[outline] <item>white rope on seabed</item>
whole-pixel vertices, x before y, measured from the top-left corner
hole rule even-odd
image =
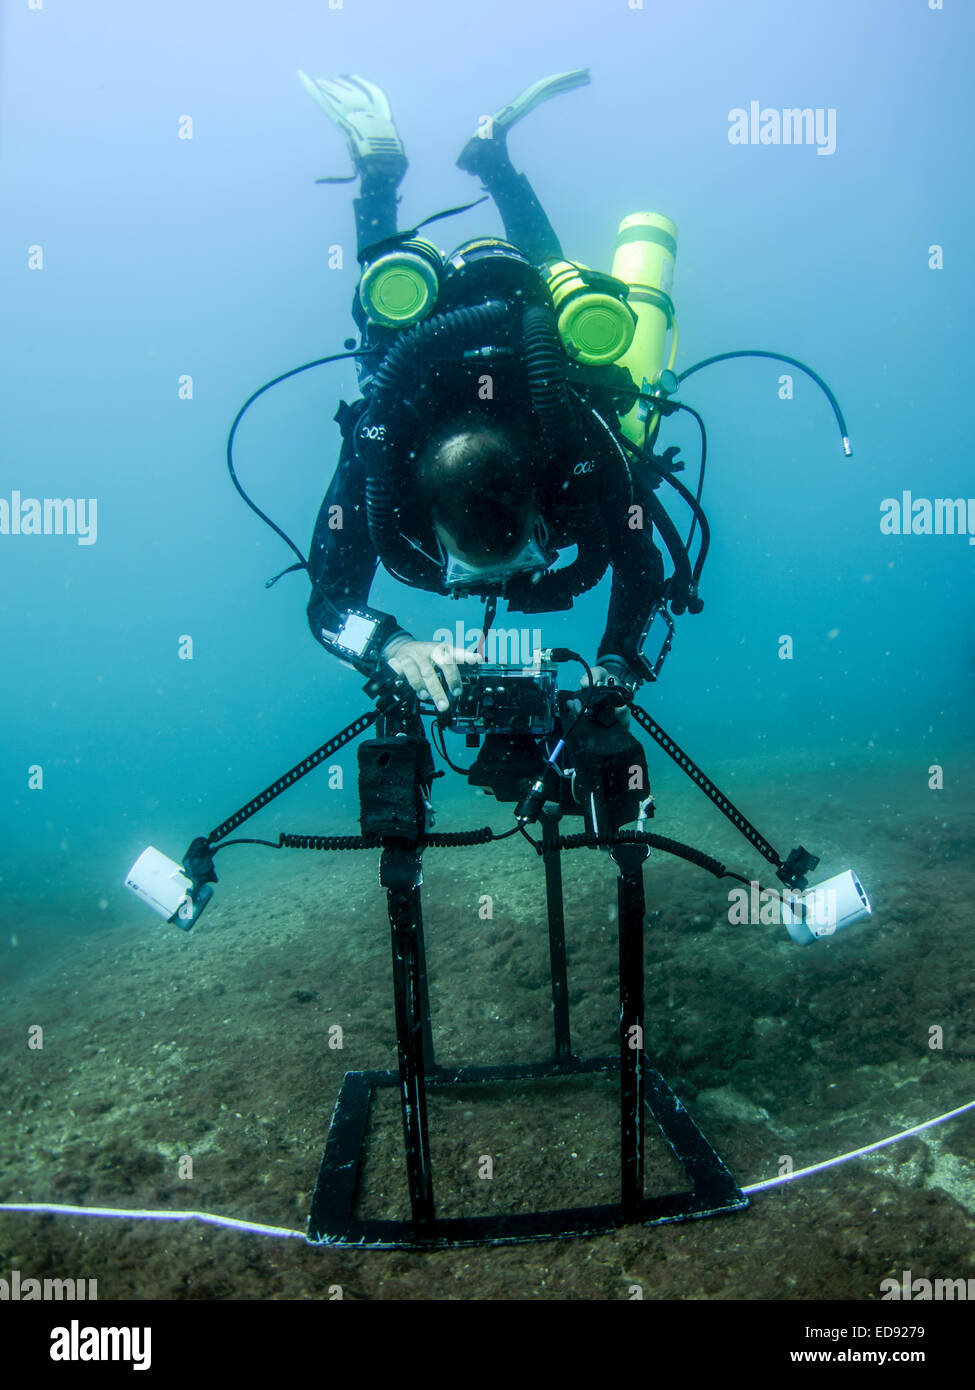
[[[86,1207],[47,1203],[0,1203],[0,1210],[25,1213],[31,1212],[80,1216],[180,1222],[197,1221],[230,1229],[279,1238],[307,1239],[305,1232],[195,1211],[163,1211]],[[831,1167],[877,1150],[923,1131],[975,1108],[974,1100],[955,1109],[874,1143],[810,1166],[744,1187],[742,1191],[747,1194],[759,1192]]]
[[[761,1191],[824,1169],[877,1150],[955,1117],[975,1107],[975,1100],[942,1115],[907,1129],[887,1138],[814,1165],[753,1184],[742,1189],[746,1193]]]

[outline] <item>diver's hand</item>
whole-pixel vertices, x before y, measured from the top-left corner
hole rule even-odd
[[[593,679],[595,686],[610,686],[621,685],[622,683],[604,667],[598,665],[592,668]],[[588,674],[583,674],[580,684],[581,687],[588,687],[590,682]]]
[[[616,686],[623,687],[624,683],[602,666],[592,667],[593,682],[595,687]],[[617,719],[625,729],[629,723],[629,710],[624,706],[618,706],[615,712]],[[582,709],[582,701],[571,700],[567,702],[567,707],[572,714],[578,716]],[[581,688],[588,688],[590,684],[589,675],[584,673],[580,682]]]
[[[449,644],[426,641],[407,640],[398,645],[387,659],[387,663],[396,674],[404,677],[419,698],[432,700],[440,713],[449,709],[449,698],[456,698],[461,694],[462,688],[458,665],[479,664],[484,659],[475,652],[455,647]]]

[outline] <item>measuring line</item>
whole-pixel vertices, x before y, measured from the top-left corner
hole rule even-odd
[[[305,1232],[221,1216],[216,1214],[192,1211],[162,1211],[89,1207],[44,1203],[0,1203],[0,1210],[26,1213],[33,1212],[65,1215],[179,1222],[196,1221],[229,1229],[280,1238],[294,1238],[306,1240]],[[872,1144],[793,1172],[746,1186],[741,1190],[747,1194],[759,1192],[831,1167],[882,1148],[953,1118],[975,1108],[974,1100],[951,1111]]]
[[[838,1164],[882,1148],[975,1108],[975,1100],[940,1116],[917,1125],[875,1143],[805,1168],[751,1185],[742,1189],[746,1193],[758,1192],[818,1171],[822,1171]]]

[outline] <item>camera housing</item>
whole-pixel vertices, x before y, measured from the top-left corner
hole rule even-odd
[[[444,726],[457,733],[472,734],[505,734],[543,737],[555,729],[557,710],[557,672],[553,663],[542,663],[523,667],[486,664],[464,667],[461,672],[462,692],[443,719]]]

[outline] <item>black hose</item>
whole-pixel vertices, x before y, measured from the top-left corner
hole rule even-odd
[[[624,436],[623,444],[661,479],[674,488],[691,509],[694,517],[701,529],[701,543],[691,576],[691,582],[695,591],[710,547],[710,527],[700,502],[703,485],[703,469],[706,458],[706,438],[703,422],[695,411],[689,407],[681,405],[682,409],[694,415],[698,420],[702,430],[702,469],[699,477],[698,492],[696,497],[672,474],[656,467],[652,454],[643,451]],[[674,528],[677,543],[689,565],[689,547],[693,534],[693,526],[687,543],[681,542]],[[695,602],[688,605],[693,612],[699,611]],[[663,513],[669,521],[669,515],[664,508]],[[673,551],[668,543],[668,550],[673,557]]]
[[[474,306],[463,306],[427,319],[406,330],[387,351],[373,377],[368,405],[357,430],[357,452],[367,461],[371,473],[391,474],[397,435],[394,424],[400,414],[404,395],[428,360],[431,349],[457,348],[463,340],[501,327],[510,314],[510,307],[502,301],[490,301]]]
[[[366,480],[365,495],[367,523],[371,543],[377,555],[388,572],[406,585],[440,593],[447,593],[440,564],[409,543],[402,534],[400,508],[389,480],[369,475]]]
[[[401,516],[402,479],[398,488],[393,465],[402,454],[401,433],[394,424],[402,413],[402,401],[422,368],[427,353],[458,347],[478,335],[501,328],[510,314],[509,306],[501,301],[490,301],[476,306],[463,306],[425,320],[405,332],[391,347],[374,374],[368,405],[356,430],[356,450],[367,464],[366,515],[371,544],[387,570],[407,585],[445,593],[440,564],[411,546],[402,535]]]
[[[529,304],[522,316],[522,346],[524,369],[534,409],[545,435],[553,440],[566,433],[574,419],[567,384],[567,360],[559,338],[553,312],[545,306]]]
[[[692,525],[683,548],[689,553],[696,524],[701,527],[702,541],[693,570],[693,584],[698,584],[710,543],[710,529],[701,504],[707,457],[707,433],[703,419],[695,409],[681,402],[666,401],[666,414],[682,411],[693,416],[697,423],[701,434],[701,449],[696,496],[687,489],[670,473],[655,468],[649,440],[646,451],[623,434],[610,431],[617,445],[623,446],[679,492],[692,511]],[[635,399],[645,402],[659,410],[661,406],[661,398],[647,393],[637,393]],[[590,384],[587,389],[616,390]]]
[[[692,365],[677,376],[678,384],[682,383],[692,375],[709,366],[722,361],[748,357],[776,360],[792,365],[804,373],[820,387],[830,404],[840,430],[845,456],[852,456],[852,452],[846,422],[835,395],[825,381],[812,369],[800,360],[787,355],[763,350],[738,350],[712,356]]]
[[[232,483],[243,500],[294,552],[302,568],[307,570],[307,561],[305,557],[288,535],[252,501],[241,485],[234,466],[233,449],[236,433],[244,415],[253,403],[274,386],[318,366],[352,358],[361,358],[376,350],[360,348],[356,350],[330,355],[299,366],[274,378],[252,393],[237,412],[228,435],[226,450],[226,460]]]
[[[499,327],[509,316],[510,306],[502,301],[487,301],[473,306],[462,306],[422,321],[404,332],[388,350],[373,378],[370,414],[376,404],[386,409],[392,403],[386,399],[386,393],[399,391],[404,383],[404,375],[415,370],[417,357],[431,348],[454,346],[461,336],[466,337]]]
[[[556,843],[560,849],[570,850],[575,848],[605,846],[631,843],[646,844],[653,848],[683,859],[719,878],[727,876],[741,877],[727,872],[725,864],[703,851],[670,838],[647,832],[618,829],[612,831],[594,834],[590,832],[559,836]]]
[[[522,360],[534,411],[548,444],[558,446],[562,458],[570,456],[582,436],[567,379],[567,361],[552,310],[545,305],[529,305],[522,314]],[[506,585],[505,596],[515,611],[533,612],[571,607],[572,599],[594,587],[604,575],[610,559],[609,541],[597,499],[591,496],[579,499],[566,518],[566,531],[578,547],[575,561],[539,576],[516,576]]]
[[[431,350],[457,349],[475,337],[503,326],[510,312],[508,305],[497,300],[478,305],[459,307],[425,321],[406,332],[389,351],[375,372],[368,406],[358,426],[356,447],[367,464],[366,511],[370,539],[386,569],[409,585],[446,593],[439,563],[419,552],[402,537],[400,495],[394,476],[394,462],[402,450],[394,424],[404,398]],[[572,598],[594,587],[604,575],[610,559],[610,544],[596,498],[585,498],[570,508],[566,526],[579,551],[571,564],[539,576],[513,576],[505,586],[505,598],[519,611],[531,612],[569,607]],[[551,309],[530,304],[521,316],[523,364],[534,413],[548,444],[566,452],[579,435],[567,381],[567,364]]]
[[[570,511],[565,520],[566,533],[577,546],[577,555],[571,563],[537,576],[537,573],[516,575],[506,581],[504,595],[510,610],[528,613],[563,610],[571,607],[572,599],[593,588],[603,576],[610,561],[610,545],[604,521],[595,500],[585,503]]]
[[[655,493],[651,489],[646,499],[652,520],[664,541],[674,566],[674,572],[669,581],[669,600],[672,612],[679,617],[688,607],[690,602],[696,595],[692,592],[693,578],[688,556],[676,527]]]
[[[701,436],[701,450],[696,494],[691,502],[689,491],[686,499],[692,507],[693,514],[691,526],[686,543],[686,548],[689,553],[694,534],[695,524],[700,524],[702,533],[702,542],[694,568],[694,578],[697,583],[710,546],[710,530],[701,505],[707,459],[707,433],[703,418],[695,409],[682,403],[680,407],[684,412],[691,414],[698,424]]]

